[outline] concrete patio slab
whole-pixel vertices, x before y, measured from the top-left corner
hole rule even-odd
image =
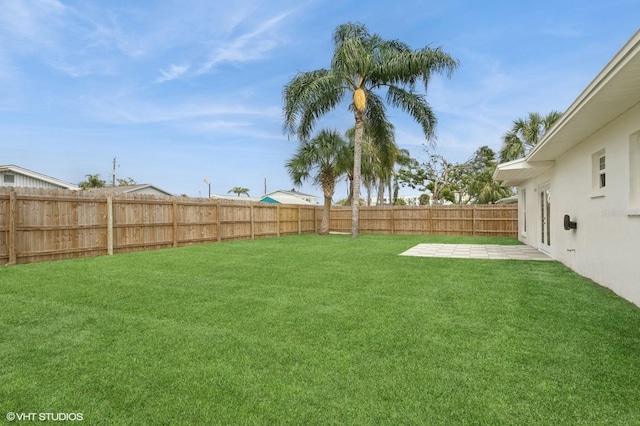
[[[469,244],[419,244],[399,255],[406,256],[452,258],[482,259],[529,260],[549,261],[553,259],[543,252],[526,245],[491,245]]]

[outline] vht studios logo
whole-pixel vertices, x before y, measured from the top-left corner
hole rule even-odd
[[[8,412],[6,415],[6,419],[9,421],[74,421],[83,421],[83,413],[54,413],[50,412],[34,413],[32,412],[28,413],[24,413]]]

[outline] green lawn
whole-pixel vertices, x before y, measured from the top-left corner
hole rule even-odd
[[[341,234],[325,237],[306,235],[275,239],[215,244],[113,256],[0,268],[0,420],[5,423],[5,413],[83,413],[83,424],[488,424],[572,424],[640,424],[640,309],[555,262],[414,258],[397,255],[416,244],[427,242],[517,243],[513,240],[478,238],[361,235],[357,241]]]

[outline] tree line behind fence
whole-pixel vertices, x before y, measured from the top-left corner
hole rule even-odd
[[[111,194],[29,188],[0,188],[0,265],[26,263],[175,247],[204,243],[264,238],[317,232],[321,218],[321,206],[314,206],[178,197],[160,197],[147,195]],[[421,207],[362,207],[360,215],[360,233],[506,236],[517,237],[517,205],[453,205],[455,206]],[[350,232],[351,207],[332,207],[330,229],[334,232]]]

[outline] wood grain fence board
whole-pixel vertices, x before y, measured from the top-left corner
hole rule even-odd
[[[15,191],[12,190],[9,195],[9,220],[8,243],[8,261],[9,265],[17,263],[17,228],[18,216],[17,199]]]
[[[10,198],[9,194],[1,195],[0,193],[0,265],[8,264],[9,258],[9,236],[10,228],[9,224],[10,210]]]

